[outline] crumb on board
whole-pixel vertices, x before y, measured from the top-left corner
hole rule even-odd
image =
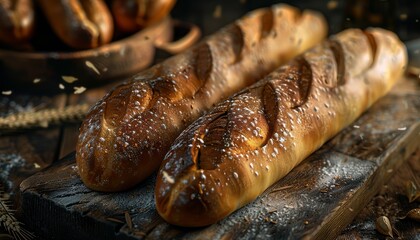
[[[80,94],[84,92],[85,90],[86,92],[86,88],[82,86],[78,87],[74,87],[74,94]]]
[[[416,221],[419,222],[420,222],[420,208],[415,208],[411,210],[407,213],[406,217]]]
[[[381,233],[381,234],[391,236],[389,237],[393,238],[393,231],[391,223],[388,217],[384,216],[381,216],[377,218],[375,222],[376,230]]]
[[[68,83],[72,83],[78,80],[79,79],[73,76],[62,76],[62,79],[66,82]]]
[[[125,214],[125,220],[130,231],[134,230],[133,229],[133,226],[132,219],[128,211],[126,211]]]
[[[163,173],[163,178],[168,182],[171,184],[172,184],[176,181],[172,178],[174,177],[172,177],[165,171],[161,172]]]
[[[93,63],[89,61],[85,61],[85,65],[94,71],[99,75],[100,75],[100,72],[99,71]]]
[[[60,89],[64,90],[65,88],[65,86],[64,85],[60,83],[59,85],[59,89]]]
[[[2,95],[11,95],[12,93],[12,91],[10,90],[5,90],[7,91],[2,91]]]
[[[34,84],[36,84],[40,82],[42,80],[39,78],[35,78],[33,81]]]

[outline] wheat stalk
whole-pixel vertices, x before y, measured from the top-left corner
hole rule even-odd
[[[44,109],[36,111],[28,111],[11,114],[5,117],[0,117],[0,129],[10,130],[11,129],[17,129],[39,127],[47,127],[53,123],[59,123],[68,120],[80,120],[84,117],[90,106],[87,104],[75,104],[77,105],[72,105],[61,108],[54,108]]]
[[[2,226],[14,239],[19,240],[29,240],[34,238],[34,234],[30,232],[22,227],[23,223],[19,222],[15,217],[13,213],[15,211],[11,209],[8,196],[0,189],[0,226]]]

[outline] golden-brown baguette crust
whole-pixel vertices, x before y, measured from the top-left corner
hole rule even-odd
[[[43,12],[54,31],[61,40],[69,46],[76,49],[86,49],[98,47],[111,41],[113,34],[113,22],[111,14],[108,8],[103,0],[56,0],[52,1],[48,0],[37,0]]]
[[[253,200],[270,186],[288,173],[304,159],[359,116],[372,104],[387,92],[403,72],[407,62],[405,47],[393,33],[379,29],[369,29],[365,31],[351,29],[343,32],[305,53],[272,73],[254,85],[223,102],[189,126],[176,140],[164,160],[158,174],[155,192],[156,205],[159,213],[169,223],[182,226],[202,226],[214,223]]]
[[[326,24],[322,16],[314,12],[308,11],[301,12],[295,8],[285,5],[277,5],[270,8],[256,10],[204,40],[194,47],[140,73],[127,82],[117,87],[94,106],[82,124],[76,150],[76,159],[81,178],[88,188],[101,191],[120,191],[134,186],[158,169],[171,144],[184,128],[215,104],[254,82],[277,67],[281,64],[321,41],[326,34]]]
[[[0,42],[13,46],[17,46],[18,44],[25,43],[31,38],[33,34],[34,24],[34,12],[33,5],[31,0],[2,0],[0,3]]]

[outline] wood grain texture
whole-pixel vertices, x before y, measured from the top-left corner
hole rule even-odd
[[[416,208],[420,207],[419,201],[409,202],[405,191],[408,183],[411,181],[418,184],[420,183],[420,151],[417,151],[410,159],[401,166],[388,183],[382,186],[379,192],[361,212],[357,216],[352,223],[348,225],[338,237],[337,240],[354,239],[391,239],[375,230],[375,219],[381,216],[387,216],[390,220],[391,224],[394,228],[393,233],[394,237],[400,239],[420,239],[420,227],[419,223],[409,218],[405,217],[410,210]]]
[[[0,186],[3,186],[5,191],[9,193],[14,201],[19,199],[15,196],[19,193],[19,186],[21,181],[51,164],[57,157],[57,151],[59,143],[60,129],[56,127],[36,129],[30,131],[24,131],[0,132]],[[10,97],[4,96],[0,97],[0,116],[5,116],[23,111],[33,111],[50,107],[63,107],[65,103],[65,95],[59,95],[54,97],[40,96],[31,96],[12,93]]]
[[[109,194],[94,192],[86,188],[79,179],[74,159],[74,155],[70,155],[51,167],[27,179],[21,184],[23,219],[27,225],[41,237],[47,239],[211,239],[282,239],[286,238],[293,239],[307,238],[314,239],[331,239],[338,235],[353,219],[405,161],[416,152],[420,151],[419,137],[420,129],[420,94],[417,82],[414,89],[406,86],[414,82],[403,82],[397,85],[394,91],[378,102],[352,125],[340,133],[281,180],[272,186],[258,199],[221,221],[206,228],[180,228],[165,223],[156,212],[153,194],[155,176],[149,178],[143,183],[132,190],[120,193]]]

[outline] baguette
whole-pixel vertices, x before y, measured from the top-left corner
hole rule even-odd
[[[219,104],[188,127],[176,140],[166,156],[158,173],[155,192],[156,206],[159,213],[167,222],[181,226],[204,226],[214,223],[255,199],[271,185],[287,174],[299,163],[359,116],[371,105],[388,91],[403,72],[407,62],[405,47],[393,33],[380,29],[369,29],[364,32],[355,28],[343,32],[296,58],[247,89]]]
[[[33,5],[31,0],[0,0],[0,42],[4,43],[11,46],[16,46],[21,43],[25,43],[29,41],[33,34],[34,26],[34,12]]]
[[[285,5],[276,5],[270,8],[256,10],[201,42],[196,46],[140,73],[125,83],[117,87],[95,105],[82,123],[76,149],[76,160],[80,176],[87,187],[100,191],[118,191],[128,189],[139,183],[158,169],[172,142],[187,126],[215,104],[254,82],[277,67],[281,64],[321,41],[326,34],[326,23],[322,16],[314,12],[308,11],[301,13],[295,8]]]
[[[113,34],[113,22],[111,14],[107,6],[103,0],[37,0],[43,12],[55,33],[64,43],[73,48],[78,49],[84,49],[95,48],[111,41]]]

